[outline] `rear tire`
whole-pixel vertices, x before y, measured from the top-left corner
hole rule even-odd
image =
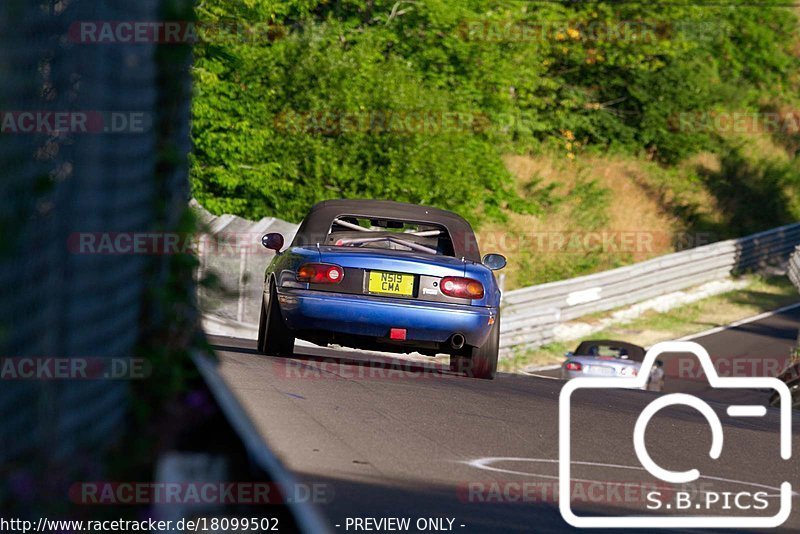
[[[464,373],[468,377],[491,380],[495,378],[497,368],[499,348],[500,318],[498,314],[495,322],[485,343],[480,347],[473,347],[471,350],[471,356],[455,356],[451,355],[450,362],[450,369],[454,372]]]
[[[262,299],[257,346],[258,351],[264,354],[272,356],[292,356],[295,338],[291,331],[286,325],[281,314],[276,290],[272,284],[270,284],[269,297],[269,302],[262,297]]]

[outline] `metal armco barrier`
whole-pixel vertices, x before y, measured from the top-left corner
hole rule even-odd
[[[513,290],[504,294],[501,329],[501,348],[506,349],[540,346],[553,340],[553,332],[556,325],[585,315],[633,304],[644,300],[751,270],[772,261],[785,260],[800,242],[800,222],[751,235],[743,238],[722,241],[619,268],[576,278]],[[800,253],[795,252],[791,269],[796,286],[800,277]]]

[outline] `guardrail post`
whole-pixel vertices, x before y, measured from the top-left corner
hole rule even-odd
[[[246,247],[240,247],[239,277],[238,286],[238,292],[239,290],[238,298],[237,321],[241,323],[244,321],[246,294],[246,286],[247,282],[246,278],[247,252]]]

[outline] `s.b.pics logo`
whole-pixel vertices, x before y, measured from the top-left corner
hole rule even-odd
[[[788,387],[777,378],[719,378],[706,350],[696,342],[675,342],[658,343],[647,352],[637,378],[576,378],[565,384],[560,393],[559,507],[563,518],[574,527],[615,528],[768,528],[780,526],[789,518],[794,494],[788,479],[791,475],[791,397]],[[692,395],[677,393],[654,397],[646,393],[635,395],[618,392],[598,396],[598,390],[628,390],[642,388],[657,358],[666,353],[690,353],[698,359],[711,388],[724,390],[732,402],[728,405],[710,404]],[[569,493],[571,485],[587,476],[587,466],[592,466],[595,476],[613,477],[614,470],[648,478],[652,485],[637,507],[595,509],[576,504]],[[769,410],[762,405],[736,403],[738,390],[771,390],[781,401],[777,410]],[[596,407],[600,402],[616,416],[604,418],[605,429],[589,420],[591,410],[582,410],[583,405]],[[597,440],[577,438],[578,433],[587,432],[604,432],[604,447],[596,447]]]

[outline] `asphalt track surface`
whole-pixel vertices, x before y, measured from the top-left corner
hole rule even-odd
[[[560,532],[574,530],[562,520],[557,503],[559,393],[564,382],[553,377],[501,374],[492,382],[452,375],[438,359],[393,357],[354,350],[296,346],[294,358],[273,358],[256,353],[254,340],[211,337],[221,361],[220,371],[266,441],[301,482],[321,488],[316,502],[335,532],[354,532],[354,518],[410,518],[410,532],[417,532],[416,520],[436,517],[456,532]],[[764,403],[769,393],[753,391],[719,393],[709,389],[685,355],[666,356],[667,391],[687,391],[707,399],[724,424],[724,448],[718,461],[708,458],[712,435],[704,418],[688,407],[667,407],[652,419],[646,434],[647,450],[658,465],[677,471],[698,468],[703,478],[683,488],[656,481],[640,467],[632,443],[633,427],[642,409],[658,394],[631,390],[576,391],[572,403],[572,507],[577,515],[647,515],[645,493],[656,488],[661,493],[663,505],[677,503],[676,491],[686,491],[694,509],[715,493],[765,492],[767,508],[752,515],[771,515],[778,511],[778,487],[786,480],[800,493],[800,449],[793,439],[793,460],[780,460],[778,411],[770,408],[764,417],[732,418],[725,413],[727,405]],[[722,376],[768,375],[789,353],[800,325],[800,307],[796,309],[694,340],[709,350]],[[800,530],[800,496],[792,496],[793,511],[787,523],[771,532]],[[741,515],[746,512],[724,511],[719,504],[706,513]],[[792,434],[797,436],[800,426],[795,416]],[[371,524],[373,531],[389,531]]]

